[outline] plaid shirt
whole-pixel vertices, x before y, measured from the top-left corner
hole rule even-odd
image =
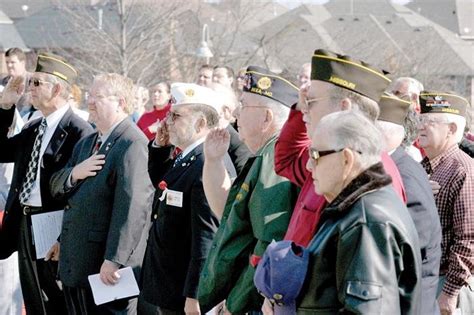
[[[435,197],[443,233],[441,247],[442,247],[441,270],[446,272],[446,281],[442,291],[451,296],[457,296],[462,286],[466,285],[474,268],[474,160],[460,150],[456,144],[430,161],[426,156],[421,163],[429,175],[431,180],[438,182],[441,187]]]

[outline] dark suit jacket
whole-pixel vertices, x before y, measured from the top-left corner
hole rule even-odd
[[[204,161],[203,146],[202,143],[189,153],[184,158],[176,167],[172,167],[173,161],[169,159],[170,148],[150,148],[150,173],[155,183],[166,182],[167,189],[183,193],[182,207],[167,204],[166,199],[160,202],[156,197],[156,203],[154,207],[154,222],[150,232],[143,268],[141,295],[147,302],[163,308],[178,311],[183,311],[186,297],[196,298],[200,272],[212,242],[214,234],[218,227],[218,221],[209,208],[204,192],[202,182],[202,170]],[[164,190],[158,188],[155,196],[159,198]]]
[[[99,273],[104,258],[124,266],[132,266],[138,279],[145,249],[149,226],[152,200],[154,191],[147,172],[147,140],[139,129],[128,119],[124,119],[113,131],[101,147],[97,154],[105,154],[105,164],[96,176],[86,178],[68,190],[66,183],[73,167],[90,156],[96,141],[97,133],[85,138],[76,145],[70,161],[66,167],[53,175],[51,182],[52,193],[57,197],[67,197],[68,203],[64,215],[61,235],[60,278],[65,285],[71,287],[88,287],[88,275]]]
[[[20,207],[19,196],[23,182],[25,178],[37,130],[41,120],[38,120],[25,127],[20,133],[11,138],[7,138],[8,128],[12,122],[14,114],[14,108],[7,110],[0,110],[0,152],[0,162],[4,163],[9,162],[15,162],[13,177],[5,209],[5,213],[3,221],[2,236],[5,240],[0,243],[1,256],[10,255],[13,251],[17,250],[17,245],[20,219],[22,215]],[[59,123],[43,156],[40,177],[40,185],[42,204],[44,212],[49,211],[64,209],[65,204],[65,200],[55,200],[52,196],[49,187],[49,182],[52,174],[65,166],[71,155],[75,145],[81,138],[92,133],[92,127],[86,122],[73,113],[72,109],[69,109]]]
[[[421,304],[422,310],[421,314],[434,314],[439,313],[436,299],[441,255],[441,227],[438,213],[431,187],[429,183],[427,175],[422,166],[414,160],[406,153],[402,147],[398,147],[391,156],[398,168],[404,185],[407,197],[407,207],[416,227],[418,233],[422,259],[422,299],[423,303]]]

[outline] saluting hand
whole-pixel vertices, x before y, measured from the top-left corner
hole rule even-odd
[[[11,78],[7,84],[1,95],[0,100],[0,104],[1,108],[5,110],[9,110],[13,105],[17,103],[20,98],[23,94],[25,89],[25,76],[17,76]]]
[[[302,84],[300,87],[298,95],[299,95],[298,102],[296,108],[296,109],[300,111],[307,110],[306,99],[308,98],[308,94],[309,88],[311,84],[311,80],[307,82]]]
[[[225,129],[217,128],[210,131],[205,140],[204,145],[204,152],[206,160],[215,160],[222,159],[228,150],[230,145],[230,136],[229,132]]]
[[[71,175],[71,179],[73,184],[80,180],[82,180],[88,177],[91,177],[96,175],[98,171],[100,171],[105,163],[105,154],[95,154],[90,157],[82,162],[76,165],[72,170]]]
[[[161,147],[169,145],[169,135],[166,122],[167,121],[164,120],[157,122],[157,127],[156,131],[155,140],[154,139],[155,144]]]

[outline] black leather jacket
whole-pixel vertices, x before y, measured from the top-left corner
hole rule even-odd
[[[390,186],[391,178],[384,173],[382,165],[378,163],[365,171],[350,183],[331,204],[327,206],[322,215],[319,228],[309,247],[311,255],[306,281],[298,300],[297,314],[345,314],[349,313],[362,314],[418,314],[421,294],[421,260],[417,232],[406,207]]]

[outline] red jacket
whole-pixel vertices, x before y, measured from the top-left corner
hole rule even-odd
[[[160,121],[164,119],[168,113],[171,107],[171,103],[168,103],[164,108],[160,109],[154,109],[152,112],[144,113],[137,122],[137,126],[142,130],[148,139],[149,140],[153,140],[155,137],[156,133],[151,131],[149,128],[150,126],[159,120],[161,120]]]
[[[289,116],[288,120],[283,127],[275,147],[275,170],[278,175],[283,176],[302,188],[294,209],[284,240],[291,240],[302,246],[308,246],[315,233],[322,211],[327,203],[324,197],[316,194],[311,174],[306,168],[306,164],[309,158],[308,149],[311,141],[308,137],[305,126],[303,122],[301,112],[296,110],[292,109]],[[394,162],[387,153],[382,153],[382,160],[385,170],[392,178],[392,184],[395,190],[406,204],[406,199],[405,192],[400,174]]]

